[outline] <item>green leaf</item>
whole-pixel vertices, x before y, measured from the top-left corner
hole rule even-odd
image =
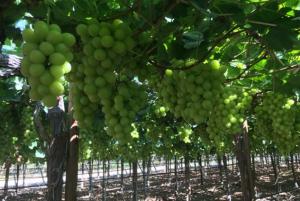
[[[281,27],[274,27],[276,28],[271,28],[267,35],[264,36],[263,39],[266,44],[271,48],[278,51],[289,50],[293,49],[294,45],[300,44],[299,43],[299,41],[297,39],[297,34],[294,32],[285,28]]]
[[[228,78],[234,78],[238,76],[240,73],[241,71],[242,70],[236,67],[230,66],[226,69],[228,70],[225,72],[225,76]]]
[[[190,49],[199,47],[200,45],[203,41],[204,40],[203,35],[201,32],[195,31],[189,31],[191,32],[187,32],[183,33],[183,39],[182,39],[184,43],[184,47],[187,49]]]

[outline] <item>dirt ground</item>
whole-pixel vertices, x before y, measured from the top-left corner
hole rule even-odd
[[[237,170],[230,167],[229,166],[228,173],[229,193],[226,189],[226,182],[224,174],[222,178],[225,182],[221,182],[219,168],[211,168],[205,171],[203,185],[201,185],[199,171],[191,171],[190,179],[191,189],[191,200],[196,201],[231,200],[232,201],[241,200],[240,184]],[[280,171],[280,175],[276,186],[272,167],[270,166],[266,167],[258,166],[256,168],[256,183],[255,181],[256,201],[263,201],[273,200],[282,201],[300,201],[300,189],[295,186],[291,171],[286,167],[281,167]],[[175,178],[174,174],[168,174],[164,173],[159,175],[153,175],[149,176],[149,187],[144,191],[143,177],[139,177],[138,182],[138,194],[139,200],[154,201],[181,201],[186,200],[186,188],[183,171],[178,174],[178,191],[175,190]],[[131,178],[125,178],[123,191],[121,191],[120,178],[107,181],[106,190],[106,201],[125,200],[123,201],[131,200],[133,195]],[[29,189],[20,189],[17,194],[11,190],[5,198],[1,195],[4,192],[0,192],[0,196],[1,201],[11,201],[15,200],[20,201],[26,201],[45,200],[46,188],[31,188]],[[90,194],[88,188],[88,183],[84,183],[83,188],[79,186],[78,189],[78,201],[95,200],[103,200],[103,190],[101,181],[94,181],[93,190]],[[300,169],[296,168],[297,179],[300,175]],[[146,198],[144,195],[146,192]]]

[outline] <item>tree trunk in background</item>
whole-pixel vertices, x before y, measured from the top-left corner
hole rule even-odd
[[[17,165],[17,170],[15,171],[17,171],[16,175],[17,173],[16,177],[17,175],[16,182],[16,187],[15,191],[17,194],[18,190],[19,182],[20,168],[20,164],[18,162]]]
[[[108,160],[107,172],[107,176],[109,179],[110,175],[110,160]]]
[[[222,169],[222,165],[221,158],[219,154],[217,154],[217,160],[219,172],[219,180],[222,184],[223,180]]]
[[[124,159],[121,159],[121,190],[123,193],[124,187]]]
[[[11,162],[8,158],[5,163],[5,178],[4,191],[4,195],[7,195],[8,189],[9,174],[10,172]]]
[[[184,158],[185,168],[185,178],[186,194],[186,201],[191,201],[191,192],[190,177],[190,160],[188,155],[187,154]]]
[[[133,163],[129,162],[129,176],[133,176],[131,175],[132,171],[132,164]]]
[[[149,176],[151,172],[151,166],[152,156],[150,155],[147,162],[147,167],[146,182],[146,183],[148,189],[150,185],[149,182]]]
[[[107,161],[103,160],[103,175],[102,179],[103,179],[102,187],[103,191],[102,192],[102,200],[105,201],[106,201],[106,162]]]
[[[225,179],[223,180],[225,189],[228,196],[230,195],[229,182],[228,172],[227,159],[226,155],[224,153],[223,158],[223,163],[224,169]]]
[[[23,171],[23,181],[21,182],[23,182],[22,186],[24,187],[25,186],[25,182],[26,170],[26,165],[24,161],[23,165],[23,169],[22,167]]]
[[[145,200],[147,195],[146,194],[146,189],[147,185],[146,182],[147,184],[146,179],[146,162],[144,158],[142,161],[142,167],[143,181],[143,188],[144,198]]]
[[[236,138],[236,154],[238,162],[240,172],[241,180],[241,188],[243,196],[243,201],[249,201],[254,200],[254,189],[252,172],[251,168],[250,151],[248,133],[248,124],[246,119],[243,124],[243,132],[241,135],[237,135]]]
[[[93,165],[91,157],[88,162],[88,166],[89,182],[89,198],[92,199],[93,191],[93,183],[92,178],[93,180],[92,176],[93,172]]]
[[[178,177],[177,173],[178,169],[177,171],[178,167],[178,164],[177,157],[175,154],[175,171],[174,169],[175,173],[175,195],[177,199],[178,191]]]
[[[290,153],[291,168],[292,170],[293,178],[295,187],[298,187],[297,178],[295,172],[294,161],[294,157],[292,153]]]
[[[199,166],[200,176],[200,184],[203,185],[203,171],[202,160],[202,156],[203,155],[199,154],[198,159]]]
[[[78,170],[79,149],[79,137],[78,139],[79,131],[77,121],[74,121],[71,127],[69,139],[68,144],[69,144],[68,149],[68,154],[66,168],[66,177],[65,196],[65,200],[68,201],[76,201],[77,193]]]
[[[288,169],[290,169],[290,163],[289,158],[290,157],[286,156],[285,161]]]
[[[254,184],[256,180],[256,176],[255,163],[256,165],[255,160],[255,154],[252,154],[252,170],[253,180]]]
[[[280,154],[276,154],[276,161],[278,169],[279,173],[281,169],[280,164]]]
[[[133,193],[133,201],[138,201],[137,182],[137,160],[136,160],[132,162],[132,166],[133,172],[132,177]]]
[[[275,182],[276,188],[276,192],[279,193],[279,189],[278,178],[279,180],[278,175],[278,171],[275,159],[275,153],[271,153],[270,158],[271,156],[271,162],[273,170]]]
[[[117,178],[119,175],[119,160],[117,158],[116,162],[117,168]]]

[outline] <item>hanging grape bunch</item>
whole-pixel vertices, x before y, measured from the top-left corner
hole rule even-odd
[[[300,135],[296,132],[298,125],[296,120],[297,106],[294,100],[288,97],[278,93],[271,92],[265,95],[260,105],[255,108],[256,115],[255,130],[259,134],[266,136],[271,142],[272,140],[281,152],[288,153],[298,144]]]
[[[212,139],[217,145],[221,145],[228,136],[231,140],[232,139],[231,135],[241,132],[242,124],[244,120],[246,110],[250,105],[252,100],[252,96],[245,90],[238,87],[226,86],[228,87],[224,87],[220,97],[217,101],[209,117],[207,125],[207,131],[209,135],[210,139]]]
[[[168,107],[170,111],[174,113],[176,117],[183,117],[187,121],[191,121],[197,123],[203,123],[208,117],[210,112],[213,108],[216,101],[219,97],[221,92],[224,79],[223,70],[220,66],[218,61],[214,60],[206,64],[199,65],[187,70],[175,71],[168,69],[165,71],[165,75],[161,82],[154,81],[154,85],[157,89],[158,95],[164,104]],[[176,61],[175,66],[182,66],[184,62]]]
[[[122,65],[122,61],[128,54],[135,44],[131,36],[132,31],[128,25],[120,20],[115,20],[111,23],[103,22],[99,23],[97,20],[92,20],[87,24],[81,24],[77,26],[76,30],[80,37],[82,42],[83,49],[81,57],[82,64],[73,69],[69,77],[71,81],[75,83],[77,89],[82,95],[81,97],[87,96],[88,100],[83,102],[91,102],[83,107],[86,107],[92,103],[100,105],[105,116],[105,123],[107,127],[107,132],[112,136],[123,142],[127,142],[134,131],[133,123],[135,120],[136,114],[146,101],[146,94],[144,89],[138,83],[133,80],[128,78],[121,73],[123,68],[128,68]],[[87,123],[91,121],[92,116],[84,117],[86,115],[80,115],[83,105],[80,100],[74,105],[75,115],[81,125],[84,118]]]
[[[62,95],[64,92],[64,88],[63,84],[64,80],[64,74],[69,73],[71,69],[71,65],[69,62],[74,58],[71,52],[71,48],[75,43],[75,37],[69,33],[62,33],[60,28],[58,25],[54,24],[49,25],[42,21],[38,21],[33,25],[33,29],[27,28],[22,33],[23,39],[25,42],[23,46],[23,54],[24,56],[21,65],[21,73],[26,77],[31,88],[29,93],[32,100],[41,100],[46,106],[50,107],[55,106],[57,102],[56,97]]]

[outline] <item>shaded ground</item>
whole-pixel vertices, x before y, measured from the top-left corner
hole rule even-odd
[[[192,200],[198,201],[227,200],[228,196],[231,196],[232,200],[241,200],[240,185],[236,169],[231,169],[231,165],[228,170],[229,176],[229,193],[227,192],[220,180],[219,170],[216,168],[211,168],[205,171],[204,185],[200,185],[200,175],[199,171],[192,171],[190,181],[192,188]],[[278,186],[275,186],[275,181],[272,169],[270,166],[266,167],[257,166],[256,171],[257,176],[256,187],[257,201],[277,200],[281,201],[286,200],[300,200],[300,189],[296,188],[293,181],[292,172],[285,167],[281,167],[280,176],[278,180]],[[184,175],[181,171],[178,175],[178,192],[175,191],[175,178],[174,174],[163,173],[158,175],[151,175],[149,178],[149,186],[146,190],[146,200],[144,194],[144,190],[143,177],[139,177],[138,184],[139,200],[156,201],[169,201],[173,200],[184,201],[186,195],[185,190]],[[131,200],[132,194],[131,178],[124,178],[124,188],[123,193],[120,188],[120,178],[116,179],[110,179],[107,183],[106,197],[107,201],[122,200]],[[4,198],[0,194],[0,199],[10,201],[16,200],[21,201],[40,200],[44,200],[46,189],[44,188],[31,188],[29,189],[22,189],[16,194],[11,190],[8,197]],[[103,192],[102,185],[102,181],[98,180],[99,181],[93,181],[93,190],[90,197],[89,196],[88,183],[84,183],[84,185],[78,188],[78,201],[93,200],[102,200]],[[296,168],[297,172],[297,178],[300,174],[300,170]],[[280,193],[276,193],[277,188]]]

